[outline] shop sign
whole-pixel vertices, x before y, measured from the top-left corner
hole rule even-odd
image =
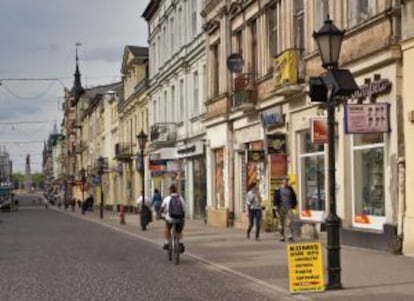
[[[265,152],[262,150],[249,150],[248,153],[248,162],[261,162],[265,161]]]
[[[350,98],[354,99],[358,99],[362,100],[367,98],[370,97],[375,97],[389,93],[390,93],[392,87],[392,83],[387,79],[382,79],[381,80],[380,75],[375,75],[373,80],[372,82],[369,78],[364,81],[367,82],[363,85],[359,86],[359,90],[355,91]]]
[[[390,104],[386,103],[382,103],[378,104],[349,104],[345,106],[345,133],[350,134],[375,133],[382,133],[390,131],[390,123],[389,112]]]
[[[321,243],[297,243],[295,244],[288,244],[287,249],[289,272],[289,289],[291,293],[319,292],[325,289],[322,259],[322,250]]]
[[[314,144],[323,144],[328,143],[328,130],[327,119],[325,118],[311,118],[311,142]]]
[[[168,162],[167,160],[166,167],[166,171],[169,172],[178,172],[179,168],[179,162],[176,160],[169,160]]]
[[[284,124],[284,120],[282,112],[282,107],[280,106],[276,106],[261,113],[262,122],[265,127],[269,127],[280,126]]]
[[[287,175],[287,155],[285,154],[271,154],[271,176],[272,178],[281,177],[286,177]]]
[[[272,135],[268,135],[267,138],[268,153],[286,153],[286,135],[284,134],[274,134]]]

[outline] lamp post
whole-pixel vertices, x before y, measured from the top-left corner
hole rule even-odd
[[[141,132],[137,135],[138,145],[141,152],[140,158],[141,162],[140,171],[141,171],[142,195],[141,217],[141,227],[144,232],[146,230],[147,222],[147,210],[145,202],[145,182],[144,178],[145,178],[144,157],[144,151],[148,138],[148,136],[141,129]]]
[[[98,159],[98,172],[100,184],[100,218],[103,219],[104,200],[103,187],[103,180],[102,175],[103,177],[104,163],[104,158],[100,156]]]
[[[82,214],[85,214],[84,195],[85,185],[87,180],[85,175],[86,173],[85,169],[83,167],[80,171],[82,187],[81,192],[82,190]]]
[[[328,17],[321,29],[317,32],[313,32],[313,36],[317,43],[323,67],[327,70],[323,77],[316,78],[311,79],[310,95],[312,100],[312,92],[316,92],[317,101],[326,101],[328,133],[328,178],[329,212],[326,219],[327,239],[327,250],[328,256],[327,260],[328,278],[327,289],[342,289],[341,278],[340,249],[340,231],[341,221],[337,214],[336,198],[335,159],[335,105],[337,96],[348,96],[358,88],[349,70],[343,69],[338,69],[338,63],[344,32],[337,28]]]

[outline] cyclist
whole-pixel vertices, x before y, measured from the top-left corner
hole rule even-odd
[[[182,239],[182,232],[184,227],[185,219],[185,202],[183,198],[178,195],[176,186],[172,183],[169,188],[170,194],[163,199],[161,206],[161,211],[165,217],[165,223],[164,236],[165,240],[164,244],[163,249],[168,250],[168,243],[171,238],[171,231],[173,224],[176,224],[176,232],[179,240],[180,252],[183,253],[185,249]],[[175,201],[170,201],[174,198],[178,198],[181,204],[181,208],[184,214],[183,214],[182,218],[175,218],[171,217],[171,211],[170,204]]]

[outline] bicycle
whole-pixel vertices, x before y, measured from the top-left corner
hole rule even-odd
[[[171,233],[172,233],[168,242],[168,251],[167,249],[168,256],[168,260],[171,261],[172,261],[174,254],[174,260],[177,266],[179,264],[180,256],[180,251],[181,253],[180,246],[180,241],[177,234],[176,229],[177,222],[172,225]]]

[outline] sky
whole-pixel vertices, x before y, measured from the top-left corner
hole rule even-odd
[[[59,130],[62,119],[62,99],[64,86],[69,89],[73,86],[73,74],[75,70],[75,43],[82,43],[78,48],[82,84],[84,88],[120,81],[120,72],[123,50],[126,45],[147,46],[147,24],[141,16],[150,0],[0,0],[0,149],[8,152],[13,162],[13,172],[25,172],[25,156],[30,155],[32,173],[41,171],[43,144],[53,130],[55,123]]]

